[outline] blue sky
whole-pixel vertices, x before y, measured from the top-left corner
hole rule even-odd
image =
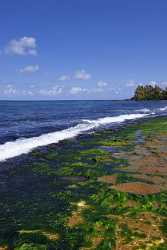
[[[6,0],[2,0],[0,5],[0,99],[7,99],[108,99],[118,99],[127,98],[131,96],[137,84],[156,83],[166,88],[167,84],[167,0],[125,0],[49,0],[45,1],[37,0],[18,0],[12,1]]]

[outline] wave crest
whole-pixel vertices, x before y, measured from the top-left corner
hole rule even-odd
[[[29,138],[25,138],[19,139],[15,141],[9,142],[3,143],[5,144],[0,145],[0,161],[4,161],[10,158],[11,158],[24,154],[28,153],[34,149],[38,147],[45,146],[50,144],[57,143],[65,139],[69,139],[74,137],[82,133],[96,128],[100,126],[115,123],[119,123],[123,122],[127,120],[132,120],[141,118],[148,115],[149,114],[131,114],[127,115],[123,115],[112,117],[108,117],[100,118],[96,120],[83,120],[83,123],[81,123],[73,127],[59,131],[41,135],[41,136]]]

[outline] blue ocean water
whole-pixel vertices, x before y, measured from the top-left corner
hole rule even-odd
[[[106,126],[112,126],[112,124],[119,124],[128,120],[138,119],[144,117],[167,115],[167,101],[148,101],[144,102],[126,101],[0,101],[0,160],[5,160],[24,153],[27,153],[36,147],[51,144],[67,138],[70,138],[84,132],[84,133],[93,129]]]

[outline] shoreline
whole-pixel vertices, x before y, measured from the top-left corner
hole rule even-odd
[[[7,164],[7,165],[14,161],[21,161],[24,159],[28,159],[28,157],[31,157],[31,153],[36,150],[46,148],[48,148],[53,145],[63,144],[63,142],[67,140],[72,141],[75,139],[79,140],[80,138],[85,137],[90,137],[92,133],[93,134],[97,132],[102,132],[106,130],[118,132],[123,128],[125,128],[128,126],[142,123],[143,122],[148,120],[157,119],[163,117],[167,117],[166,115],[160,115],[162,116],[148,117],[142,117],[138,119],[128,120],[118,123],[106,125],[95,129],[91,129],[87,131],[79,133],[79,134],[68,139],[68,138],[63,139],[58,142],[53,143],[46,145],[36,147],[29,152],[28,153],[24,153],[20,155],[4,160],[0,161],[0,173],[1,171],[1,165]],[[62,130],[54,131],[43,134],[37,136],[31,137],[23,137],[24,140],[29,139],[38,138],[44,135],[47,135],[56,132],[61,132]],[[20,140],[20,138],[19,138],[14,141],[5,141],[1,146],[5,145],[5,143],[13,143]],[[65,130],[67,130],[71,128],[70,126],[69,128],[65,128]]]
[[[65,143],[67,140],[72,142],[75,140],[79,140],[84,138],[89,140],[90,137],[91,139],[91,135],[97,132],[110,131],[118,133],[123,129],[129,126],[134,125],[138,125],[144,122],[144,121],[157,119],[160,117],[153,117],[155,118],[149,117],[143,117],[143,118],[132,120],[127,121],[120,124],[116,124],[105,128],[99,128],[93,131],[82,133],[69,139],[67,139],[60,141],[57,143],[50,144],[45,146],[38,147],[32,150],[31,152],[24,154],[11,158],[8,159],[4,161],[0,161],[0,173],[4,172],[2,171],[7,171],[11,168],[14,168],[20,165],[21,164],[26,164],[24,163],[30,160],[31,163],[32,154],[34,151],[43,150],[49,150],[50,147],[54,146],[56,150],[56,146],[57,147],[59,148],[60,144],[63,148],[64,141]],[[30,137],[26,138],[24,139],[30,139],[28,138]]]
[[[68,128],[48,133],[33,137],[27,138],[23,138],[13,141],[9,141],[5,143],[0,145],[0,150],[2,153],[0,156],[0,161],[4,161],[17,156],[24,154],[26,154],[34,150],[39,147],[50,145],[56,143],[58,143],[64,140],[70,139],[76,137],[81,134],[86,133],[84,132],[88,133],[97,129],[103,126],[110,126],[114,127],[115,124],[119,124],[133,120],[135,120],[148,116],[147,114],[123,114],[123,115],[108,117],[99,118],[94,120],[82,120],[77,124]]]
[[[165,226],[167,219],[167,169],[166,165],[167,159],[167,117],[155,117],[133,121],[121,128],[98,130],[91,134],[82,134],[77,137],[44,147],[38,148],[27,155],[18,157],[17,163],[12,159],[0,165],[8,164],[11,168],[0,171],[0,198],[1,204],[0,227],[0,248],[5,249],[18,250],[27,249],[40,250],[49,249],[78,250],[109,249],[142,249],[152,249],[151,246],[158,247],[154,249],[167,249],[167,238]]]

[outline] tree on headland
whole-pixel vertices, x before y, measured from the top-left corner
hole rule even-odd
[[[167,87],[166,89],[162,89],[157,85],[154,86],[150,85],[141,85],[137,86],[137,87],[135,91],[134,96],[132,99],[133,100],[139,101],[144,100],[167,100]]]

